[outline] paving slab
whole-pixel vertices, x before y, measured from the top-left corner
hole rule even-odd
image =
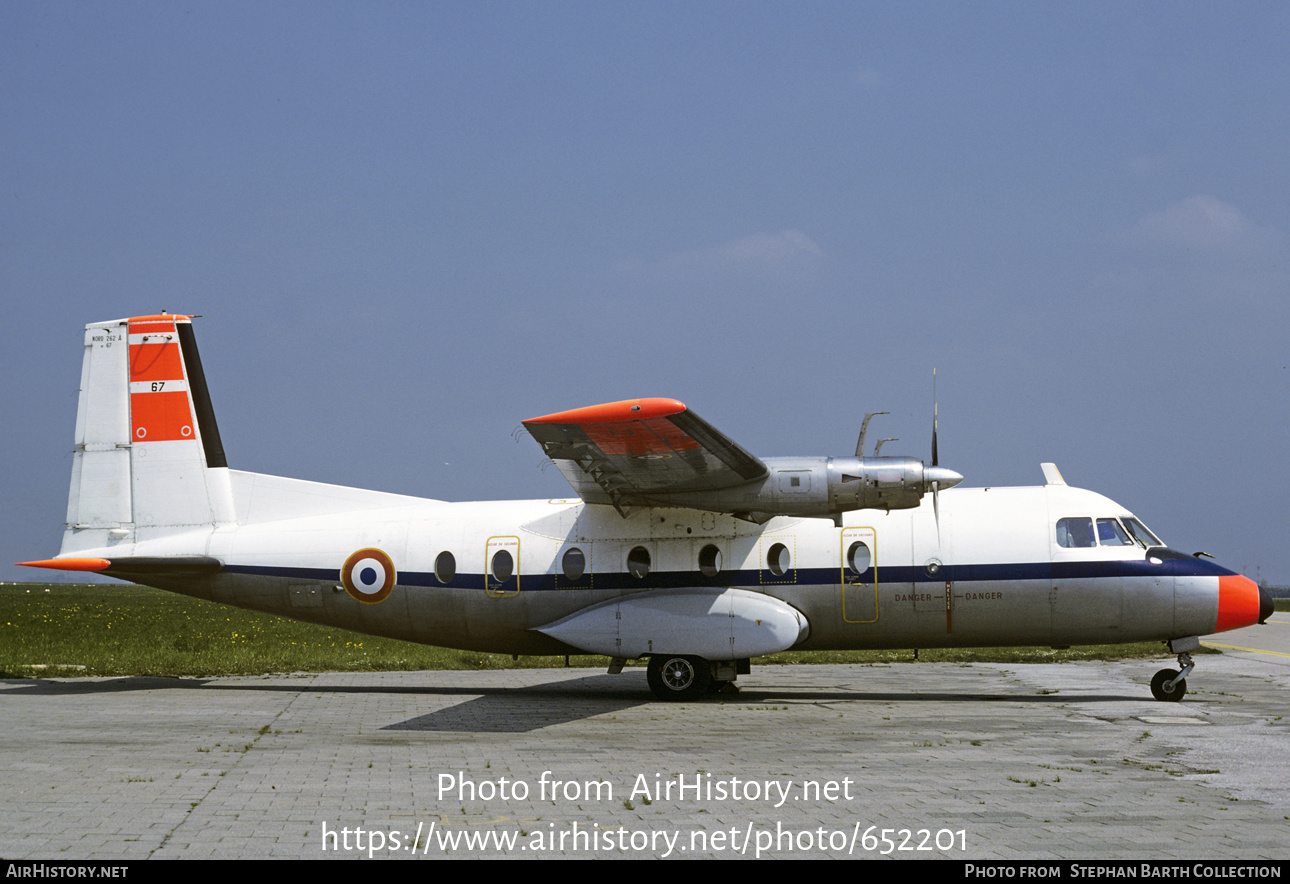
[[[639,668],[614,676],[591,670],[557,669],[486,672],[332,673],[229,678],[101,678],[4,680],[0,691],[0,857],[49,859],[431,857],[873,857],[977,859],[1290,859],[1290,658],[1235,652],[1200,656],[1183,703],[1152,701],[1146,682],[1169,660],[1039,665],[914,663],[882,665],[761,666],[741,679],[741,692],[687,705],[654,702]]]

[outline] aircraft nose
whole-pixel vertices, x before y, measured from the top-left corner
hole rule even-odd
[[[943,490],[956,486],[962,482],[964,477],[960,474],[947,468],[936,466],[924,468],[924,480],[930,486],[934,481],[938,486],[938,490]]]
[[[1272,612],[1273,607],[1270,592],[1247,577],[1237,574],[1219,576],[1218,618],[1216,624],[1216,632],[1239,628],[1263,622]]]

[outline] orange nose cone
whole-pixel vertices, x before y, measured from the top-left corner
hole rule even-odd
[[[1231,575],[1219,577],[1219,596],[1216,632],[1234,629],[1255,624],[1260,621],[1260,596],[1259,587],[1249,578],[1239,575]]]

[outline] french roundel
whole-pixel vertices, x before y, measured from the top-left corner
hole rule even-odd
[[[396,579],[396,572],[392,561],[388,555],[379,549],[367,548],[355,552],[348,557],[341,571],[341,581],[344,588],[351,597],[361,602],[371,604],[382,602],[390,595]]]

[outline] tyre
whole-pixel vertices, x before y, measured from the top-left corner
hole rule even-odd
[[[711,665],[706,659],[694,656],[672,655],[657,655],[650,658],[647,667],[647,679],[651,690],[658,699],[669,701],[691,700],[704,695],[712,681]]]
[[[1156,673],[1151,682],[1151,691],[1156,700],[1163,701],[1176,702],[1182,699],[1186,692],[1186,679],[1177,680],[1171,687],[1166,687],[1167,683],[1177,678],[1180,673],[1176,670],[1170,669],[1164,669]]]

